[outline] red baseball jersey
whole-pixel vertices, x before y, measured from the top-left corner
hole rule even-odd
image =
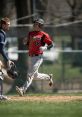
[[[31,31],[33,32],[29,32],[28,37],[27,44],[29,52],[29,55],[38,54],[43,54],[43,51],[39,49],[41,48],[40,47],[44,45],[44,43],[48,45],[52,44],[52,41],[49,35],[46,33],[42,31]]]

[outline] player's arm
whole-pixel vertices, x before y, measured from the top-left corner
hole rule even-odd
[[[47,49],[51,49],[53,46],[53,42],[51,42],[47,47]]]
[[[49,36],[50,35],[45,36],[47,35],[43,35],[41,40],[42,46],[40,49],[43,50],[51,49],[53,46],[53,42]]]
[[[45,37],[44,41],[47,45],[47,49],[51,49],[53,46],[53,42],[50,36],[47,34]]]
[[[8,61],[8,57],[4,49],[4,45],[2,44],[0,44],[0,52],[3,57],[6,61]]]
[[[4,42],[5,44],[4,40],[4,36],[1,32],[0,35],[0,53],[6,61],[8,61],[8,57],[4,49]]]
[[[14,64],[14,62],[10,60],[9,59],[4,49],[4,45],[2,44],[0,44],[0,52],[3,57],[6,61],[7,62],[7,66],[10,67],[11,64]]]

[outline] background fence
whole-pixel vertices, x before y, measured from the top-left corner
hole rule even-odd
[[[72,23],[65,25],[51,26],[47,26],[43,29],[47,32],[52,36],[55,46],[55,47],[50,50],[48,50],[45,52],[44,53],[44,62],[40,68],[39,71],[41,72],[48,73],[52,73],[54,77],[54,83],[53,87],[50,88],[48,84],[48,81],[35,79],[29,89],[29,91],[38,92],[55,92],[72,91],[77,92],[82,90],[82,36],[81,32],[82,24],[81,22],[74,22],[76,23]],[[23,44],[23,40],[27,35],[28,31],[32,28],[32,25],[18,25],[20,26],[11,27],[10,31],[9,31],[7,36],[8,42],[6,47],[8,50],[8,55],[10,58],[10,59],[14,60],[16,64],[20,74],[18,78],[13,84],[11,87],[11,91],[15,89],[15,85],[17,85],[21,86],[25,81],[28,68],[27,62],[28,58],[27,51],[26,47]],[[9,86],[8,84],[7,88]]]

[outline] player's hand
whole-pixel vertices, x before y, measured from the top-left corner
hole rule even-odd
[[[47,50],[47,46],[43,46],[41,47],[40,48],[41,51],[46,51]]]
[[[11,68],[12,65],[14,65],[14,62],[10,60],[8,60],[7,64],[8,68]]]

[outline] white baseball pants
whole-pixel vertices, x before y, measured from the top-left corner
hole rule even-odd
[[[28,62],[28,70],[27,79],[24,85],[23,84],[23,89],[26,91],[31,84],[34,78],[42,79],[46,79],[49,80],[50,78],[51,77],[47,74],[41,73],[38,72],[38,70],[43,61],[43,59],[42,55],[37,56],[31,57],[29,55]]]

